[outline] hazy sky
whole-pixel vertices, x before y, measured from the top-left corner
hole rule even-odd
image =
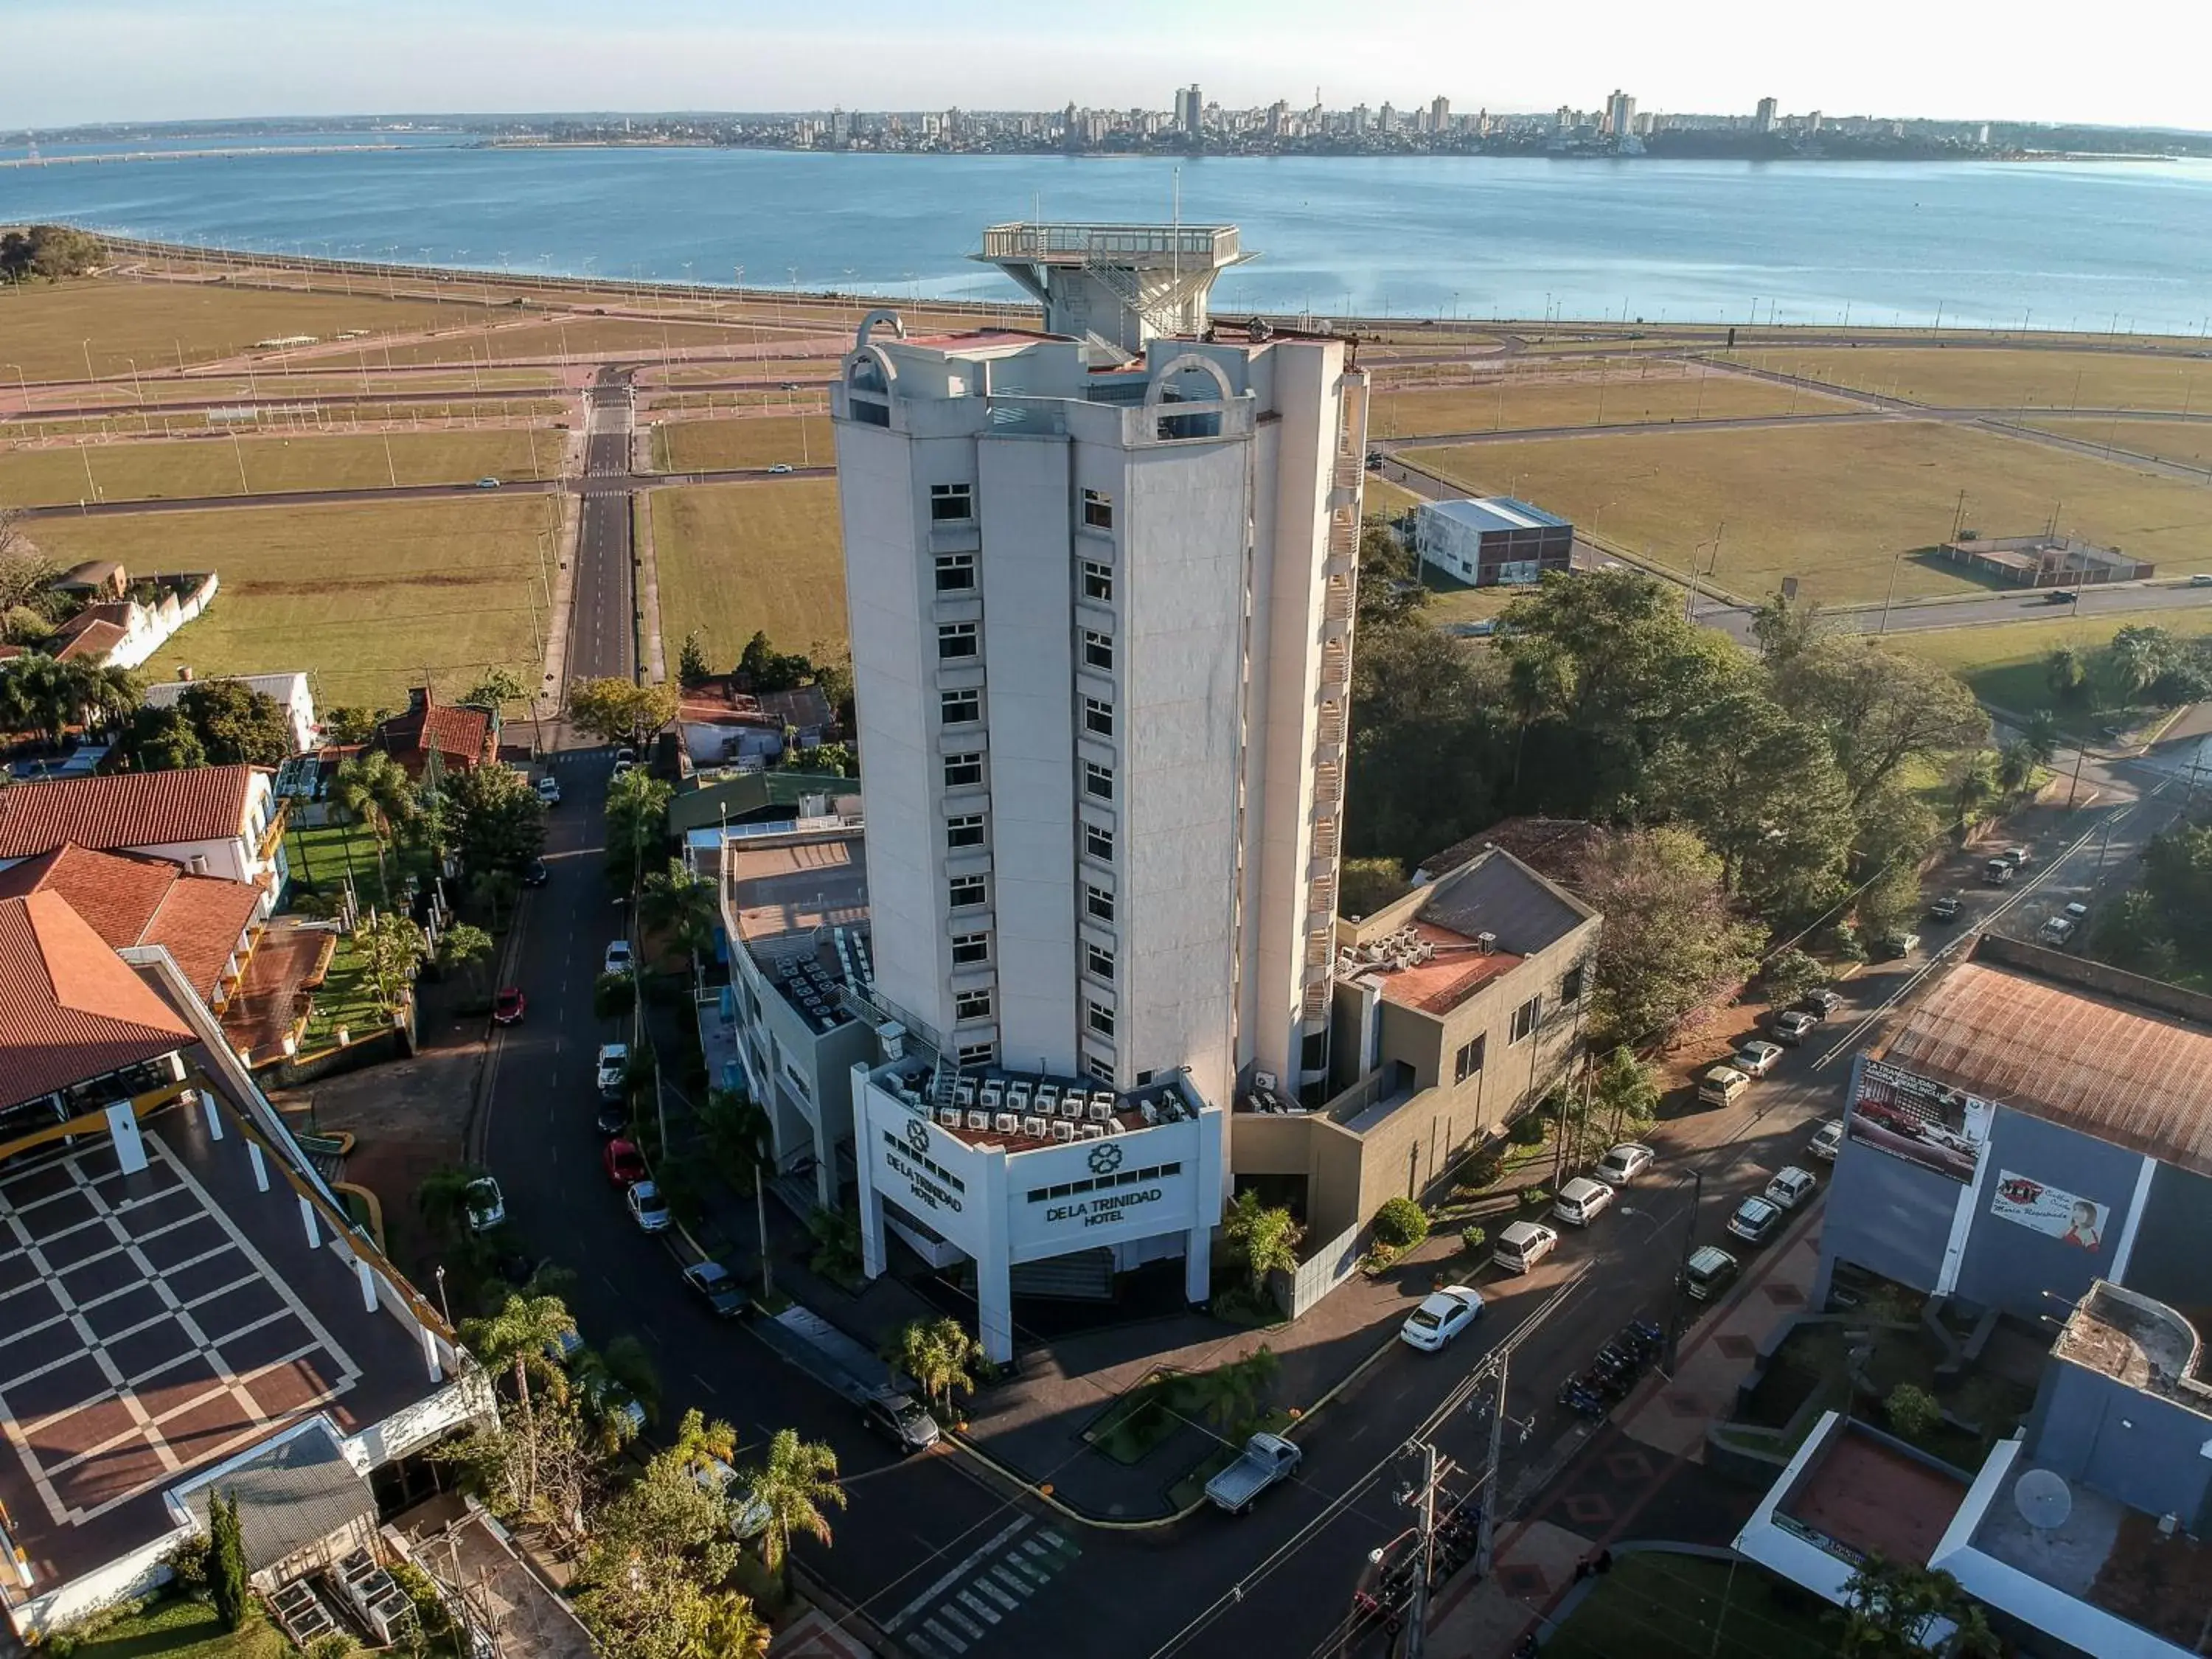
[[[1138,0],[1088,6],[1002,0],[839,0],[811,6],[756,0],[0,0],[0,125],[49,127],[88,121],[403,112],[992,107],[1170,106],[1173,87],[1195,78],[1209,97],[1235,106],[1273,101],[1413,105],[1443,92],[1459,110],[1593,107],[1616,85],[1658,111],[1741,111],[1772,94],[1786,111],[2055,119],[2212,127],[2212,95],[2203,72],[2212,47],[2212,9],[2198,0],[2121,0],[2090,6],[2041,0],[1859,0],[1844,6],[1777,0],[1561,0],[1498,5],[1474,0]]]

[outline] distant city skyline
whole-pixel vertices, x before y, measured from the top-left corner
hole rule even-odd
[[[1618,0],[1588,0],[1577,11],[1575,52],[1560,52],[1555,16],[1481,12],[1442,0],[1371,9],[1331,0],[1214,0],[1200,12],[1170,0],[1125,0],[1109,20],[994,0],[937,0],[926,9],[887,0],[850,0],[816,22],[757,0],[663,0],[647,12],[557,0],[7,0],[10,127],[52,128],[93,123],[411,113],[927,109],[1175,108],[1175,89],[1196,82],[1221,106],[1429,105],[1509,112],[1597,106],[1619,85],[1645,111],[1750,113],[1768,95],[1785,108],[1887,117],[2203,128],[2211,123],[2186,44],[2200,14],[2155,0],[2125,0],[2073,23],[1993,27],[1967,9],[1870,0],[1848,15],[1811,19],[1741,0],[1705,0],[1686,13]]]

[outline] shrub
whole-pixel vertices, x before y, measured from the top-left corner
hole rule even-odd
[[[1545,1139],[1548,1127],[1545,1113],[1540,1109],[1525,1112],[1513,1121],[1510,1129],[1510,1138],[1513,1144],[1525,1147],[1538,1146]]]
[[[629,1013],[635,1002],[636,985],[634,975],[600,975],[593,984],[594,1014],[602,1018],[617,1018]]]
[[[195,1532],[173,1548],[166,1559],[173,1572],[174,1586],[179,1593],[189,1597],[204,1597],[209,1590],[209,1540],[204,1534]]]
[[[1468,1225],[1462,1230],[1460,1236],[1464,1252],[1472,1256],[1480,1256],[1487,1243],[1486,1231],[1480,1225]]]
[[[431,1637],[441,1636],[452,1628],[453,1617],[429,1575],[414,1562],[400,1559],[393,1561],[388,1569],[396,1584],[412,1603],[422,1630]]]
[[[1363,1255],[1359,1266],[1361,1273],[1371,1278],[1382,1274],[1395,1266],[1403,1254],[1400,1248],[1377,1242]]]
[[[353,1637],[341,1630],[333,1630],[313,1639],[304,1650],[306,1659],[347,1659],[359,1650],[359,1645]]]
[[[1428,1218],[1417,1203],[1403,1195],[1387,1200],[1376,1211],[1371,1224],[1376,1240],[1401,1252],[1417,1246],[1426,1238],[1429,1230]]]
[[[219,1492],[211,1495],[210,1505],[209,1556],[210,1591],[217,1619],[226,1631],[235,1632],[244,1624],[251,1607],[251,1595],[235,1498]]]
[[[1540,1187],[1532,1187],[1523,1189],[1521,1194],[1521,1202],[1523,1207],[1540,1210],[1552,1202],[1552,1194]]]
[[[1930,1393],[1908,1382],[1894,1386],[1883,1404],[1891,1427],[1902,1437],[1917,1441],[1932,1432],[1942,1422],[1942,1407]]]
[[[1464,1166],[1461,1183],[1462,1188],[1479,1192],[1495,1185],[1504,1174],[1504,1155],[1502,1150],[1495,1146],[1487,1146],[1468,1158]]]

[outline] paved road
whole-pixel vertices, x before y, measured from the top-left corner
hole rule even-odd
[[[635,678],[636,666],[635,592],[632,545],[631,417],[629,371],[611,368],[601,371],[588,395],[586,465],[566,663],[569,678]]]

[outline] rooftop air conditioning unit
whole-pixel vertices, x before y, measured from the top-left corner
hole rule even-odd
[[[906,1033],[902,1026],[895,1021],[887,1021],[875,1027],[882,1061],[887,1064],[904,1058]]]
[[[1492,932],[1483,932],[1476,934],[1475,942],[1480,949],[1486,952],[1494,951],[1498,946],[1498,936]]]
[[[1050,1125],[1052,1139],[1062,1143],[1072,1142],[1075,1137],[1076,1126],[1064,1120],[1056,1120]]]
[[[971,1131],[981,1131],[989,1127],[990,1115],[987,1111],[978,1109],[969,1109],[965,1114],[966,1127]]]
[[[1104,1127],[1094,1123],[1087,1123],[1079,1126],[1080,1136],[1085,1140],[1102,1139],[1105,1138],[1107,1132]]]
[[[1023,1119],[1023,1132],[1028,1138],[1041,1139],[1045,1139],[1049,1133],[1048,1118],[1030,1115]]]
[[[1101,1102],[1094,1098],[1089,1105],[1089,1117],[1094,1122],[1103,1122],[1110,1119],[1112,1113],[1110,1103]]]
[[[1020,1120],[1016,1113],[1002,1111],[993,1115],[992,1126],[995,1133],[1012,1134],[1016,1133]]]
[[[1279,1079],[1276,1073],[1267,1071],[1255,1071],[1253,1076],[1254,1084],[1259,1091],[1268,1091],[1275,1090],[1279,1085]]]
[[[956,1129],[962,1126],[963,1113],[957,1108],[943,1108],[937,1112],[937,1121],[945,1127]]]

